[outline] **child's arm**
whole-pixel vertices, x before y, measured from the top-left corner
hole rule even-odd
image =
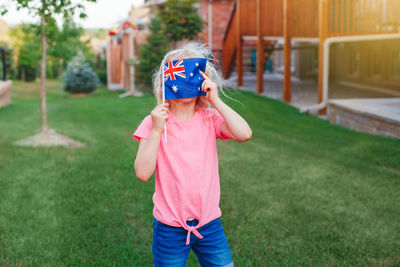
[[[149,139],[141,138],[138,151],[134,165],[135,170],[137,178],[141,180],[142,182],[146,182],[153,174],[156,167],[157,154],[161,138],[164,123],[168,116],[166,110],[169,103],[164,103],[166,104],[161,104],[154,108],[151,114],[153,123],[153,127],[151,131]]]
[[[139,146],[138,151],[134,165],[135,171],[137,178],[143,182],[145,182],[151,177],[154,172],[156,166],[156,162],[157,154],[161,136],[161,131],[152,130],[149,139],[141,138]]]
[[[221,127],[221,133],[230,138],[236,141],[243,142],[248,141],[252,135],[252,131],[249,126],[247,122],[237,113],[220,99],[218,95],[218,89],[216,84],[212,81],[202,72],[200,72],[204,79],[205,79],[202,85],[202,91],[206,92],[208,100],[219,113],[224,117],[225,121]]]
[[[242,117],[226,104],[219,98],[211,103],[218,112],[224,117],[225,121],[221,127],[221,133],[226,136],[236,141],[243,142],[247,141],[252,137],[252,132],[248,124]]]

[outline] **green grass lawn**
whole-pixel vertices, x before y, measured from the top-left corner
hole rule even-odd
[[[351,131],[308,115],[301,114],[291,106],[244,91],[232,91],[228,94],[242,103],[222,98],[248,121],[253,131],[253,138],[245,143],[218,141],[220,165],[222,222],[236,266],[400,266],[400,140],[392,139]],[[0,110],[0,266],[152,266],[152,237],[154,176],[146,183],[140,182],[135,176],[133,165],[138,145],[131,135],[142,119],[149,113],[156,103],[152,96],[118,99],[118,92],[108,92],[103,86],[91,97],[71,98],[62,91],[58,81],[50,80],[48,84],[48,114],[50,126],[59,133],[86,143],[86,148],[26,148],[13,146],[12,142],[36,134],[40,126],[39,113],[39,84],[14,82],[12,105]],[[200,266],[192,251],[187,266]]]

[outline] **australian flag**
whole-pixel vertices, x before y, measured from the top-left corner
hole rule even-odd
[[[204,80],[199,71],[205,72],[206,65],[207,59],[203,58],[188,58],[186,59],[182,59],[169,62],[164,65],[164,77],[165,99],[172,99],[187,98],[200,96],[204,96],[207,94],[201,90],[201,86]]]

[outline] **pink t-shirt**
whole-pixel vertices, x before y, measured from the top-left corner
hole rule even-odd
[[[182,227],[188,230],[186,245],[189,244],[191,231],[199,238],[203,238],[196,229],[221,216],[221,211],[219,206],[220,196],[220,186],[218,166],[218,159],[216,139],[220,138],[226,142],[229,138],[221,133],[220,129],[225,119],[216,110],[212,116],[208,117],[214,110],[210,108],[196,110],[195,114],[183,122],[168,110],[169,115],[167,123],[167,143],[165,143],[163,130],[157,156],[155,190],[152,200],[154,204],[153,215],[158,221],[171,226]],[[134,133],[133,135],[140,143],[140,138],[149,138],[153,125],[151,115],[147,115]],[[196,218],[199,222],[196,226],[190,227],[185,222],[190,218]]]

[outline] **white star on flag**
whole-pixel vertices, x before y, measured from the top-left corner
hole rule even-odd
[[[193,76],[193,73],[190,73],[190,76]]]
[[[200,65],[196,62],[195,64],[197,68],[199,66]]]
[[[173,84],[172,89],[175,93],[178,91],[178,87],[175,85],[174,86]]]
[[[200,91],[200,87],[198,87],[198,91]]]

